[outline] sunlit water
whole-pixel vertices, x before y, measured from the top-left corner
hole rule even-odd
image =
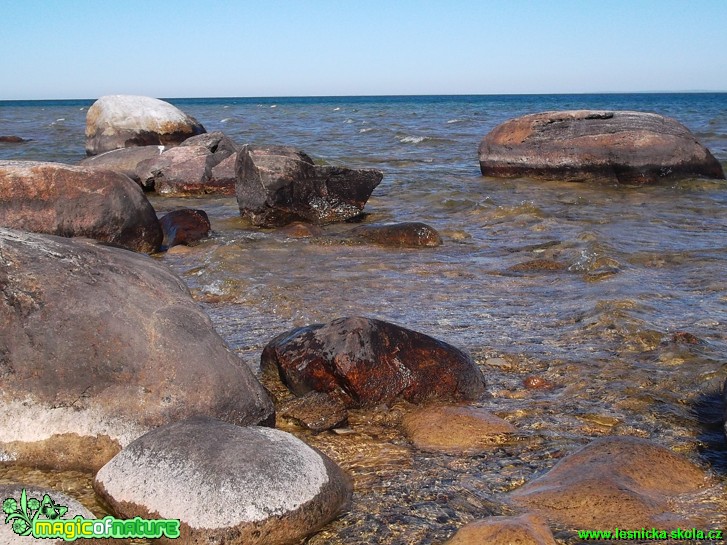
[[[159,213],[182,205],[205,209],[212,219],[214,235],[197,246],[157,257],[181,275],[231,347],[256,371],[262,347],[274,336],[293,327],[357,314],[380,318],[432,335],[471,352],[488,380],[487,394],[476,403],[513,423],[520,433],[485,456],[466,458],[426,454],[413,450],[399,428],[399,419],[412,408],[406,404],[351,414],[352,435],[312,434],[283,421],[279,424],[324,451],[353,475],[356,487],[352,510],[308,541],[313,544],[440,544],[462,524],[487,515],[513,512],[503,501],[505,493],[543,473],[559,459],[597,436],[625,434],[648,438],[682,453],[714,474],[723,483],[705,495],[715,527],[726,527],[725,448],[720,425],[710,424],[709,401],[727,377],[727,183],[692,179],[664,186],[641,188],[483,178],[479,173],[476,150],[481,137],[504,119],[538,111],[579,108],[634,109],[667,114],[686,124],[723,164],[727,163],[727,95],[637,95],[279,99],[231,99],[172,101],[212,130],[222,130],[238,142],[289,144],[303,149],[322,163],[382,169],[386,176],[367,204],[367,224],[421,220],[440,231],[445,243],[439,248],[397,249],[352,242],[347,234],[354,224],[331,225],[315,238],[291,238],[278,231],[253,229],[240,219],[234,198],[150,199]],[[0,132],[34,139],[27,144],[0,145],[0,157],[75,162],[82,158],[86,102],[0,104]],[[52,480],[98,512],[85,475],[2,469],[0,479]],[[562,270],[514,272],[510,268],[535,258],[560,262]],[[555,384],[552,390],[527,390],[522,381],[534,374]],[[697,337],[698,344],[679,342],[682,331]],[[573,534],[553,528],[560,540],[574,542]]]

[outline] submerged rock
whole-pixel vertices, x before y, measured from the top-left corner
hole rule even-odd
[[[3,135],[5,136],[0,136],[0,143],[24,143],[29,141],[28,139],[24,139],[24,138],[12,135]]]
[[[292,147],[274,146],[253,146],[247,145],[239,152],[236,168],[237,178],[236,193],[241,215],[249,219],[254,225],[264,227],[278,227],[294,221],[303,221],[319,225],[348,220],[360,214],[373,190],[382,180],[383,175],[379,170],[367,169],[354,170],[346,168],[326,166],[315,166],[311,158],[303,152]]]
[[[21,161],[0,161],[0,226],[9,228],[70,237],[87,237],[136,251],[149,253],[157,251],[162,240],[162,233],[155,211],[138,185],[124,175],[109,171],[56,163]]]
[[[456,534],[443,545],[515,545],[556,545],[556,542],[547,524],[538,516],[530,513],[515,517],[494,516],[467,524],[458,530]]]
[[[466,353],[446,343],[421,333],[379,320],[361,317],[340,318],[327,324],[316,324],[296,329],[278,336],[268,343],[261,356],[261,365],[264,370],[277,370],[284,384],[297,395],[303,395],[310,391],[335,392],[351,407],[369,407],[403,398],[414,403],[436,399],[458,400],[475,399],[484,392],[485,381],[479,368]]]
[[[94,155],[119,148],[153,145],[176,146],[189,137],[204,133],[205,129],[198,121],[167,102],[152,97],[125,95],[110,95],[99,98],[88,110],[86,120],[86,155]]]
[[[278,409],[278,414],[283,417],[293,419],[304,427],[315,432],[319,432],[343,426],[347,423],[348,415],[345,404],[339,398],[325,393],[315,392],[309,392],[303,396],[286,401]]]
[[[363,239],[372,242],[386,246],[399,247],[434,247],[442,245],[442,239],[439,233],[433,228],[421,222],[406,222],[396,224],[379,226],[373,225],[364,225],[357,227],[351,231],[352,235]]]
[[[236,424],[270,423],[274,418],[274,406],[252,371],[229,350],[199,306],[193,301],[184,282],[162,264],[144,255],[78,240],[0,229],[0,356],[0,460],[20,462],[36,466],[97,469],[124,446],[153,427],[195,415],[208,415]]]
[[[99,471],[93,487],[118,515],[125,517],[180,519],[180,543],[224,543],[228,545],[280,545],[298,542],[307,535],[316,531],[348,507],[352,493],[352,485],[347,475],[327,457],[290,434],[278,430],[258,427],[240,427],[207,418],[193,418],[158,428],[139,438],[124,449]]]
[[[110,170],[127,176],[144,188],[148,187],[143,184],[137,171],[139,165],[144,161],[158,157],[165,150],[164,146],[151,145],[117,149],[86,158],[79,163],[80,166]]]
[[[189,245],[199,241],[208,236],[211,226],[208,216],[204,210],[192,209],[185,208],[170,212],[160,218],[160,222],[164,235],[162,249],[167,249],[177,245]]]
[[[507,177],[522,176],[541,179],[579,181],[596,180],[610,183],[647,184],[666,179],[670,180],[687,177],[725,178],[721,165],[687,128],[673,119],[651,113],[627,111],[602,111],[580,110],[548,112],[528,115],[505,122],[486,135],[479,146],[479,158],[481,171],[484,176]]]
[[[671,502],[680,496],[697,492],[709,483],[706,473],[687,459],[663,447],[642,439],[631,437],[605,437],[592,442],[582,449],[558,462],[548,473],[509,494],[513,502],[541,513],[551,520],[573,529],[596,528],[612,528],[616,520],[620,528],[659,528],[688,527],[699,522],[686,520],[673,511]]]

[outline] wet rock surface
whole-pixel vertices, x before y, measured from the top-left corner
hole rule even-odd
[[[372,192],[382,179],[383,175],[380,171],[372,169],[352,169],[328,166],[316,166],[308,155],[296,148],[280,146],[257,146],[245,145],[239,153],[236,168],[237,179],[236,194],[241,215],[257,226],[268,227],[278,227],[294,221],[301,221],[317,224],[326,224],[348,220],[360,214]]]
[[[367,241],[386,246],[397,247],[434,247],[442,245],[442,239],[439,233],[433,228],[421,222],[407,222],[389,225],[362,225],[355,228],[351,231],[351,235]]]
[[[261,356],[261,366],[265,371],[277,370],[284,384],[297,395],[303,395],[310,391],[335,392],[350,406],[359,407],[389,403],[399,397],[415,403],[436,399],[460,400],[477,398],[484,392],[485,380],[479,368],[466,353],[444,342],[421,333],[379,320],[361,317],[340,318],[327,324],[316,324],[296,329],[278,336],[267,344]]]
[[[209,415],[237,424],[270,423],[275,416],[272,401],[248,367],[228,349],[203,311],[195,304],[182,280],[164,266],[145,255],[79,240],[0,229],[0,366],[0,430],[0,459],[37,466],[67,468],[98,468],[129,442],[155,426],[194,415]]]
[[[88,110],[86,120],[86,155],[96,155],[113,149],[137,146],[157,145],[176,146],[186,139],[206,132],[203,126],[195,119],[168,103],[152,97],[127,95],[110,95],[99,98]]]
[[[541,179],[579,181],[594,180],[603,182],[640,185],[688,177],[725,178],[722,166],[688,129],[673,119],[652,113],[625,111],[576,110],[538,113],[516,118],[501,124],[484,137],[478,149],[481,172],[484,176],[503,177],[528,177]]]
[[[94,482],[94,488],[116,513],[124,517],[165,518],[180,519],[181,525],[179,543],[209,543],[277,545],[292,543],[319,529],[346,509],[351,499],[352,489],[349,477],[329,458],[288,433],[262,427],[240,427],[207,418],[194,418],[158,428],[134,441],[99,471]]]
[[[4,136],[0,136],[0,143],[10,143],[12,144],[28,142],[29,140],[18,136],[10,135],[2,135]]]
[[[310,392],[303,396],[287,400],[279,406],[277,412],[280,416],[291,419],[308,429],[315,432],[320,432],[346,425],[348,417],[345,403],[335,396],[318,392]]]
[[[470,523],[459,529],[455,535],[443,545],[555,545],[556,542],[549,528],[543,519],[533,514],[527,514],[516,517],[495,516]]]
[[[210,221],[205,211],[196,209],[179,209],[168,213],[160,218],[160,223],[164,236],[162,244],[162,250],[167,249],[177,245],[189,245],[199,241],[208,236],[211,229]]]
[[[605,437],[594,441],[582,449],[563,459],[545,475],[526,484],[510,494],[511,500],[516,504],[540,513],[553,522],[575,529],[590,528],[612,528],[616,520],[621,528],[667,528],[699,526],[703,521],[687,520],[676,511],[675,502],[680,496],[696,493],[710,483],[706,472],[685,458],[663,447],[642,439],[631,437]]]
[[[87,237],[136,251],[149,253],[157,251],[162,239],[162,233],[155,212],[140,188],[130,179],[124,175],[109,171],[55,163],[20,161],[0,161],[0,226],[9,228],[70,237]]]

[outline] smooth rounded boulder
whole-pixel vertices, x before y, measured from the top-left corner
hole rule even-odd
[[[186,139],[206,132],[205,128],[198,121],[167,102],[152,97],[128,95],[110,95],[99,98],[88,110],[86,120],[86,155],[94,155],[120,148],[153,145],[176,146]]]
[[[385,246],[394,247],[436,247],[442,245],[442,239],[440,234],[433,228],[425,223],[417,222],[406,222],[402,223],[387,225],[364,225],[357,227],[351,231],[352,235],[367,241]]]
[[[0,227],[71,237],[87,237],[135,251],[150,253],[157,251],[162,241],[162,232],[155,211],[139,186],[126,176],[110,171],[55,163],[5,160],[0,162]]]
[[[98,469],[123,447],[152,428],[190,416],[206,415],[239,425],[274,423],[274,408],[270,398],[249,367],[229,350],[202,309],[194,302],[184,282],[161,263],[148,256],[98,244],[86,239],[69,239],[0,228],[0,402],[0,460],[45,467]]]
[[[189,245],[199,241],[208,236],[211,226],[208,216],[204,210],[192,209],[185,208],[172,211],[166,214],[160,218],[160,222],[164,235],[162,246],[165,250],[177,245]]]
[[[556,541],[545,521],[536,515],[529,513],[517,517],[495,516],[475,521],[464,526],[449,540],[443,545],[556,545]]]
[[[146,160],[155,158],[163,152],[166,147],[152,145],[115,149],[101,154],[88,157],[80,161],[79,165],[87,167],[109,170],[123,174],[127,176],[136,182],[142,187],[146,188],[137,173],[138,165]]]
[[[180,544],[223,543],[230,545],[281,545],[295,543],[319,529],[346,509],[352,497],[352,485],[349,477],[325,455],[288,433],[264,427],[241,427],[207,418],[193,418],[155,429],[127,446],[97,473],[93,487],[119,517],[180,519],[180,535],[178,539],[159,542]]]
[[[576,110],[537,113],[510,120],[498,126],[485,136],[479,147],[479,159],[482,175],[494,177],[525,177],[549,180],[583,181],[592,180],[601,182],[640,185],[688,177],[725,178],[722,166],[685,126],[672,119],[651,112]]]
[[[278,227],[298,221],[321,225],[348,220],[360,215],[371,194],[383,178],[382,172],[372,169],[353,169],[329,166],[317,166],[307,154],[295,148],[282,146],[256,146],[246,145],[239,152],[236,167],[236,195],[241,215],[259,227]]]
[[[315,324],[295,329],[277,336],[266,345],[261,356],[261,367],[266,372],[277,372],[285,385],[299,397],[313,391],[334,393],[350,407],[371,407],[400,398],[416,403],[434,399],[463,400],[477,399],[484,391],[485,381],[481,371],[468,354],[440,340],[384,321],[362,317],[350,317],[335,320],[327,324]]]

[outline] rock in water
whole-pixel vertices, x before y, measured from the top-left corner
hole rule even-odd
[[[94,155],[119,148],[153,145],[176,146],[186,139],[206,132],[205,128],[195,119],[168,103],[157,99],[143,96],[121,95],[110,95],[99,98],[88,110],[86,120],[86,155]]]
[[[279,146],[253,146],[247,145],[239,152],[236,167],[237,178],[236,193],[241,215],[251,220],[254,225],[264,227],[278,227],[297,220],[321,225],[351,219],[361,213],[374,188],[381,182],[383,175],[380,171],[371,169],[356,170],[338,167],[316,166],[308,155],[294,148]]]
[[[650,113],[626,111],[603,111],[577,110],[539,113],[528,115],[505,122],[486,135],[479,146],[479,160],[483,176],[506,177],[521,176],[542,179],[575,181],[596,180],[610,183],[647,184],[666,179],[670,180],[687,177],[702,177],[724,179],[722,166],[688,129],[673,119]]]
[[[515,517],[495,516],[470,523],[459,529],[455,535],[443,545],[557,545],[548,525],[539,517],[531,513]]]
[[[165,150],[164,146],[159,146],[151,145],[117,149],[112,150],[98,155],[87,157],[78,164],[81,166],[110,170],[126,175],[143,187],[146,187],[142,183],[137,173],[138,165],[146,160],[158,157]]]
[[[167,249],[177,245],[190,245],[208,236],[211,227],[209,219],[205,211],[201,210],[185,208],[173,211],[165,215],[159,220],[164,234],[164,239],[162,245],[162,249]]]
[[[126,176],[110,171],[55,163],[20,161],[0,161],[0,227],[71,237],[87,237],[136,251],[149,253],[157,251],[162,241],[162,232],[155,211],[138,185]]]
[[[592,442],[582,449],[558,462],[549,472],[511,493],[513,502],[541,513],[551,520],[574,529],[613,529],[616,520],[620,528],[658,528],[691,527],[700,522],[686,520],[673,512],[670,502],[680,496],[696,493],[709,482],[706,473],[688,460],[663,447],[642,439],[631,437],[605,437]]]
[[[208,415],[239,425],[273,422],[274,408],[266,392],[250,370],[226,346],[200,307],[193,301],[184,282],[163,265],[145,255],[79,240],[0,229],[0,429],[0,459],[39,466],[99,468],[124,446],[152,428],[190,416]]]
[[[415,403],[433,399],[461,400],[478,398],[484,391],[485,381],[479,368],[466,353],[448,344],[429,336],[382,321],[363,317],[340,318],[327,324],[316,324],[296,329],[276,337],[264,348],[261,358],[261,366],[266,371],[277,369],[282,381],[291,391],[300,396],[312,391],[337,393],[350,407],[366,407],[391,402],[400,397]]]
[[[379,226],[375,225],[362,225],[352,230],[351,234],[365,240],[386,246],[397,247],[434,247],[442,245],[442,239],[439,233],[433,228],[421,222],[405,222],[396,224]]]
[[[193,418],[158,428],[131,443],[98,472],[93,487],[118,515],[125,517],[180,519],[180,534],[179,543],[224,543],[228,545],[279,545],[298,542],[333,519],[348,506],[352,493],[352,485],[347,475],[327,457],[290,434],[278,430],[258,427],[240,427],[207,418]]]

